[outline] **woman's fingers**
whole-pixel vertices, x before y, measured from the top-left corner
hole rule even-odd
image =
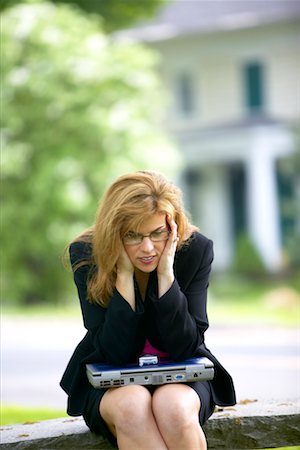
[[[169,241],[171,248],[176,249],[177,244],[178,240],[177,231],[177,226],[176,222],[172,219],[170,215],[167,215],[167,219],[170,229],[171,232],[169,237]]]

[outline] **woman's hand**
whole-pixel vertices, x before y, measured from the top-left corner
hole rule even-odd
[[[134,267],[123,245],[121,251],[119,258],[117,262],[117,274],[124,274],[133,277],[134,271]]]
[[[174,258],[177,246],[178,239],[177,232],[177,225],[173,219],[167,214],[167,221],[169,225],[171,231],[169,237],[168,241],[167,241],[163,252],[160,259],[157,269],[158,279],[159,293],[159,297],[163,296],[171,286],[174,280],[174,272],[173,270]]]
[[[135,301],[134,282],[133,278],[134,272],[134,267],[130,260],[124,247],[122,246],[121,252],[119,258],[117,262],[117,271],[116,288],[122,296],[129,304],[134,311],[135,309]]]

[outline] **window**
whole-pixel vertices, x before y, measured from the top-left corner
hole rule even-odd
[[[263,68],[262,64],[258,63],[248,63],[244,68],[244,79],[245,97],[246,107],[248,111],[252,114],[262,112],[264,105],[264,79]]]
[[[187,73],[180,73],[177,79],[177,94],[178,108],[179,112],[183,115],[191,115],[195,110],[195,92],[194,82],[191,75]]]

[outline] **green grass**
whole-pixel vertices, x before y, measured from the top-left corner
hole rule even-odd
[[[221,276],[216,275],[212,277],[209,292],[208,311],[211,322],[218,323],[235,323],[256,325],[259,324],[271,325],[294,326],[299,325],[300,321],[300,285],[298,277],[282,278],[271,278],[251,279],[243,277],[233,276]]]
[[[74,303],[53,305],[54,304],[49,304],[23,305],[11,305],[6,304],[2,305],[1,309],[1,313],[5,315],[21,315],[25,317],[53,316],[57,316],[62,318],[69,317],[80,317],[80,311],[79,302],[77,305],[76,300]]]
[[[293,326],[299,326],[300,320],[300,273],[283,277],[273,277],[249,278],[236,275],[221,275],[213,274],[210,281],[208,300],[208,311],[210,322],[219,324],[266,325]],[[29,305],[21,307],[4,304],[2,308],[2,314],[21,315],[27,317],[49,316],[59,318],[81,318],[79,303],[73,295],[72,302],[67,302],[56,305]]]
[[[14,406],[3,405],[1,408],[1,417],[0,424],[1,426],[5,425],[21,423],[28,423],[37,422],[43,420],[52,419],[62,417],[67,417],[65,410],[61,410],[42,408],[27,408],[19,406]]]

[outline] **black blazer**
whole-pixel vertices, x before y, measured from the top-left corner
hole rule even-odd
[[[174,263],[175,280],[170,288],[162,297],[158,299],[156,270],[151,273],[144,303],[142,300],[136,283],[135,282],[136,310],[134,311],[115,288],[107,308],[87,302],[86,293],[87,279],[92,268],[88,266],[82,266],[74,272],[74,278],[78,291],[84,323],[87,333],[75,350],[64,373],[60,384],[68,395],[68,414],[73,415],[82,415],[89,388],[89,384],[85,370],[85,364],[93,362],[106,362],[111,364],[120,365],[136,361],[142,351],[147,337],[154,347],[167,352],[172,360],[179,361],[195,356],[205,356],[215,363],[215,375],[211,383],[214,402],[222,407],[236,404],[235,393],[232,378],[204,344],[204,334],[208,326],[208,321],[206,308],[208,281],[213,255],[213,243],[199,233],[194,233],[189,243],[176,253]],[[79,261],[91,258],[91,246],[77,241],[70,246],[70,257],[72,266]]]

